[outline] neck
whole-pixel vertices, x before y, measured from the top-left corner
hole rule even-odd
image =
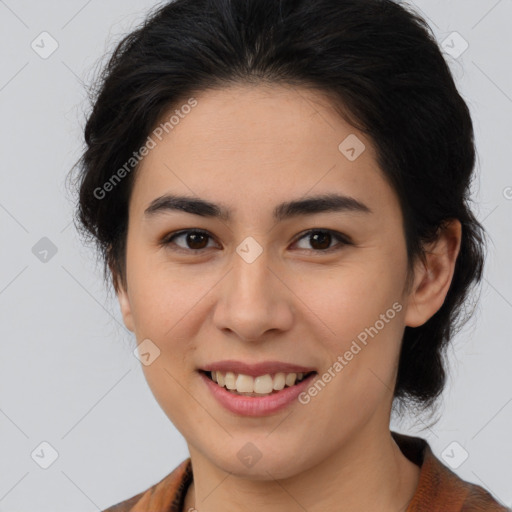
[[[357,510],[371,510],[375,512],[395,512],[406,511],[408,504],[412,499],[418,483],[420,468],[406,458],[392,437],[388,428],[380,434],[372,430],[355,435],[347,444],[320,463],[286,479],[252,480],[227,473],[216,466],[201,453],[189,446],[195,479],[188,489],[183,510],[187,512],[191,509],[207,512],[233,512],[241,510],[255,512],[263,509],[269,512],[277,512],[285,509],[292,512],[318,512],[328,510],[350,511]]]

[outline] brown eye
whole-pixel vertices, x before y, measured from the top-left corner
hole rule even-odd
[[[209,248],[208,241],[214,238],[207,232],[200,230],[183,230],[178,232],[169,234],[161,241],[161,245],[178,252],[198,253]],[[306,250],[321,253],[326,253],[338,250],[345,245],[352,245],[351,240],[346,236],[333,230],[322,230],[316,229],[305,232],[299,240],[307,240],[311,248],[302,248]],[[339,242],[332,247],[332,241]],[[181,239],[180,243],[175,242]]]
[[[186,242],[190,248],[195,249],[201,249],[206,248],[204,244],[207,239],[207,235],[203,233],[197,232],[192,232],[186,235]]]
[[[177,245],[181,249],[185,250],[200,251],[207,248],[207,243],[211,236],[207,233],[203,231],[193,230],[187,230],[176,233],[171,236],[164,239],[162,244],[166,246],[171,245]],[[175,241],[179,239],[184,239],[184,245],[176,244]]]
[[[309,236],[312,245],[315,249],[324,250],[329,248],[331,241],[332,237],[330,233],[321,232],[317,232]]]
[[[340,233],[329,230],[310,230],[303,235],[298,241],[306,239],[315,252],[329,252],[337,249],[340,247],[330,247],[333,240],[340,242],[336,245],[350,245],[351,243],[349,239]],[[307,247],[306,250],[310,250]]]

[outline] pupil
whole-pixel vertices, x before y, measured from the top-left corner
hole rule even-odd
[[[329,247],[330,243],[330,233],[318,232],[310,236],[314,241],[318,241],[320,238],[320,247],[316,247],[320,249],[325,249]],[[312,244],[314,247],[314,242]]]
[[[192,232],[194,233],[189,233],[187,237],[187,242],[189,246],[193,249],[199,249],[204,248],[201,246],[201,242],[197,242],[202,238],[203,238],[203,243],[205,238],[205,234],[197,232]]]

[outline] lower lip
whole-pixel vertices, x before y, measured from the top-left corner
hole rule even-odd
[[[254,397],[239,395],[232,393],[225,388],[220,386],[209,378],[203,372],[199,372],[201,377],[219,403],[231,412],[245,416],[262,416],[282,410],[292,403],[309,385],[312,379],[318,374],[314,373],[297,384],[266,396]]]

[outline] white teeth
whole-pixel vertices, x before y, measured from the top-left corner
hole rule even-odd
[[[254,379],[254,392],[260,394],[270,394],[273,390],[273,379],[268,373],[267,375],[259,376]]]
[[[225,386],[227,389],[234,390],[236,387],[236,383],[235,374],[231,372],[227,372],[225,375]]]
[[[290,373],[286,375],[286,377],[285,382],[287,386],[291,386],[295,383],[297,376],[297,374],[295,373]]]
[[[239,393],[250,394],[257,394],[266,395],[272,393],[273,390],[278,391],[282,390],[286,386],[292,386],[302,379],[306,373],[285,373],[281,372],[274,375],[267,374],[255,377],[243,374],[236,374],[232,372],[228,372],[224,373],[219,371],[211,371],[212,379],[220,386]]]
[[[278,373],[274,376],[273,385],[273,389],[276,390],[280,390],[284,389],[286,382],[285,383],[286,377],[287,376],[283,373]]]
[[[239,374],[236,380],[236,390],[239,392],[246,392],[250,393],[254,392],[254,379],[250,376]]]

